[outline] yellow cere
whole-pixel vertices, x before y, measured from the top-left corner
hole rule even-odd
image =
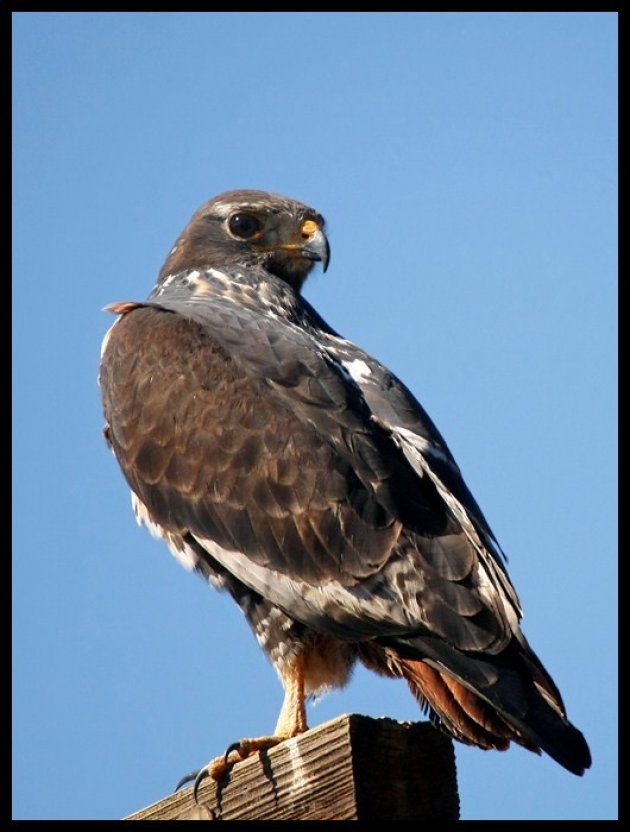
[[[320,230],[320,226],[315,221],[311,220],[306,220],[302,226],[302,235],[305,237],[309,237],[316,233],[316,232]]]

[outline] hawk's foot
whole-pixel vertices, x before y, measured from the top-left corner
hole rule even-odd
[[[287,738],[282,736],[266,736],[255,738],[246,738],[231,744],[223,755],[213,759],[204,767],[183,777],[176,786],[176,791],[189,782],[193,782],[193,796],[196,803],[198,803],[198,789],[203,780],[209,777],[218,782],[228,776],[233,766],[255,753],[261,751],[266,750],[277,745]]]

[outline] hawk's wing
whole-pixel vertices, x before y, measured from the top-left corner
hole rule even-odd
[[[101,379],[110,441],[130,485],[154,523],[167,533],[191,534],[209,554],[251,588],[310,627],[349,639],[416,633],[438,635],[462,650],[499,651],[517,630],[518,601],[487,537],[492,536],[443,441],[406,389],[380,365],[329,331],[320,338],[310,330],[232,301],[174,296],[128,307],[112,329],[103,356]]]

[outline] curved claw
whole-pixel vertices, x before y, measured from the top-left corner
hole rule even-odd
[[[226,766],[229,765],[229,754],[234,751],[238,753],[242,750],[242,741],[237,741],[229,745],[225,752],[223,759]]]
[[[174,791],[176,792],[185,785],[195,780],[199,773],[199,769],[189,773],[180,779],[177,784]]]
[[[194,800],[197,805],[199,804],[198,795],[198,790],[201,783],[205,778],[209,776],[209,770],[208,765],[198,771],[195,778],[193,786],[193,796]]]
[[[241,742],[237,741],[229,746],[222,758],[218,758],[212,761],[205,766],[182,777],[175,787],[175,791],[177,791],[186,784],[193,782],[193,796],[195,803],[199,804],[198,795],[199,788],[204,779],[210,776],[214,776],[217,780],[229,772],[233,764],[229,764],[229,756],[232,751],[239,752],[242,748]],[[219,765],[222,761],[223,766]]]
[[[199,805],[198,792],[201,784],[205,778],[212,777],[218,784],[226,782],[234,765],[256,751],[261,751],[277,745],[284,738],[276,736],[268,736],[251,739],[240,740],[230,744],[222,756],[214,759],[201,769],[184,776],[177,785],[175,791],[193,780],[193,796],[195,803]],[[230,755],[234,751],[239,757],[230,761]]]

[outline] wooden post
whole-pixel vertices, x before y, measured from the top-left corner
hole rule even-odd
[[[208,779],[204,780],[198,791],[200,806],[194,803],[190,787],[129,816],[127,820],[205,820],[212,819],[341,820],[362,819],[385,820],[452,820],[460,817],[454,754],[451,741],[428,723],[400,723],[388,718],[375,719],[357,715],[344,715],[239,763],[232,769],[226,783],[220,785]]]

